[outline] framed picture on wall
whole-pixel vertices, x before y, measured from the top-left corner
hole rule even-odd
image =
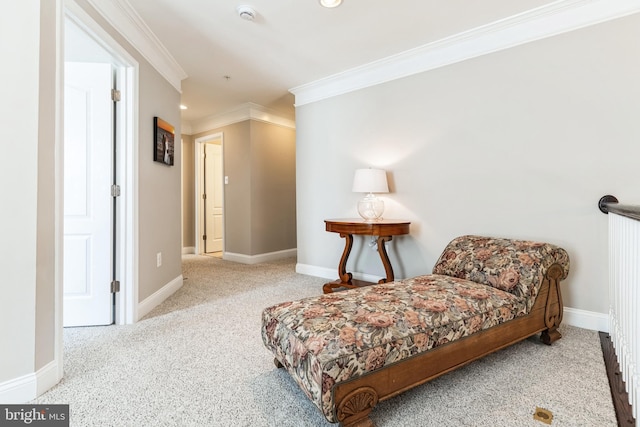
[[[174,148],[175,130],[173,126],[158,117],[154,117],[154,161],[163,163],[172,166],[174,163]]]

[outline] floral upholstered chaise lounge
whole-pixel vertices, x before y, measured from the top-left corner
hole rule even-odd
[[[262,317],[262,335],[265,346],[275,354],[276,365],[286,369],[308,397],[322,412],[329,422],[350,426],[374,426],[368,415],[377,403],[493,352],[541,332],[542,342],[550,344],[561,337],[557,329],[562,319],[563,309],[559,283],[569,274],[569,257],[564,249],[546,243],[463,235],[450,242],[433,268],[433,274],[282,303],[264,310]]]

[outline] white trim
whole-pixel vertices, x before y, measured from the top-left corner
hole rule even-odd
[[[582,310],[569,307],[565,307],[563,315],[563,323],[573,326],[591,330],[600,331],[608,333],[609,331],[609,316],[606,314]]]
[[[339,276],[338,275],[337,268],[331,268],[321,267],[298,263],[296,266],[296,273],[319,277],[331,280],[337,280]],[[357,280],[361,280],[374,283],[379,282],[377,281],[384,277],[365,273],[352,272],[352,277]]]
[[[187,123],[182,124],[183,133],[188,134],[187,130],[193,134],[204,132],[247,120],[254,120],[290,128],[295,129],[295,120],[284,116],[283,114],[277,111],[269,109],[258,104],[249,102],[241,105],[234,109],[226,112],[206,117]]]
[[[226,252],[223,253],[223,259],[229,261],[236,262],[244,264],[255,264],[277,260],[285,258],[293,257],[297,257],[297,248],[255,255],[249,255]]]
[[[56,0],[56,72],[55,95],[56,99],[54,145],[55,145],[54,166],[55,181],[54,188],[54,251],[55,255],[54,280],[54,359],[57,369],[57,382],[63,378],[64,370],[63,311],[63,271],[64,235],[64,134],[64,25],[65,16],[63,0]]]
[[[338,276],[336,268],[331,268],[321,267],[305,264],[297,263],[295,269],[296,273],[332,280],[337,279]]]
[[[115,320],[117,324],[134,324],[138,318],[137,310],[139,271],[139,241],[138,237],[139,215],[139,161],[138,157],[139,149],[139,133],[138,129],[139,119],[138,107],[139,103],[139,77],[138,62],[134,63],[125,69],[120,68],[119,75],[120,90],[123,96],[121,103],[124,107],[120,109],[119,126],[120,155],[119,164],[119,181],[123,191],[119,205],[120,230],[118,238],[121,243],[118,263],[119,267],[119,279],[124,285],[121,292],[117,296],[119,312]]]
[[[58,377],[58,362],[55,360],[46,365],[42,368],[36,372],[36,396],[40,395],[47,391],[57,384],[62,378],[62,376]]]
[[[59,362],[55,359],[36,372],[25,375],[5,382],[0,384],[0,402],[7,404],[18,404],[25,403],[34,399],[51,388],[59,382],[62,377],[57,374],[60,369]]]
[[[18,404],[27,402],[33,399],[38,395],[36,394],[37,388],[37,378],[35,373],[32,373],[0,383],[0,402],[7,404]]]
[[[88,0],[95,10],[129,42],[165,79],[181,93],[181,81],[188,77],[186,73],[147,25],[127,0]]]
[[[139,316],[138,321],[142,318],[172,295],[183,286],[183,276],[180,275],[138,304],[138,312]]]
[[[188,254],[196,254],[196,250],[195,246],[190,246],[192,247],[183,247],[182,249],[182,253],[183,255]]]
[[[640,0],[559,0],[544,6],[482,26],[376,61],[306,84],[289,89],[295,96],[295,105],[299,106],[423,72],[534,41],[639,12],[640,8]]]

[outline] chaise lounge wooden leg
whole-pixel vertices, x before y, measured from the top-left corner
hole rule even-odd
[[[559,286],[559,283],[564,273],[562,267],[558,264],[554,264],[549,267],[546,280],[549,284],[549,289],[545,309],[545,313],[544,318],[547,329],[543,331],[540,338],[543,343],[550,345],[562,337],[557,329],[562,321],[563,313],[563,304],[562,297]]]
[[[368,415],[378,402],[378,395],[374,389],[370,387],[360,387],[345,396],[339,403],[337,407],[337,417],[343,427],[375,427]]]
[[[549,345],[556,341],[562,337],[558,330],[555,328],[551,329],[548,329],[543,331],[540,338],[543,343]]]

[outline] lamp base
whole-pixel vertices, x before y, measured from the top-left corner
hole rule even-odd
[[[384,211],[384,202],[380,199],[376,197],[370,192],[368,195],[358,202],[358,206],[357,206],[359,215],[367,222],[374,222],[382,219],[382,215]]]

